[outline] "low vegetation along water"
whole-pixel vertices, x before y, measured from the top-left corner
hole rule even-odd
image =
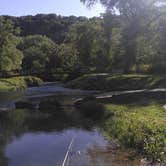
[[[1,133],[0,136],[0,166],[58,166],[62,165],[70,143],[73,142],[65,164],[66,165],[68,164],[72,166],[78,165],[82,166],[99,165],[127,165],[140,165],[140,159],[137,155],[133,157],[132,151],[122,149],[115,143],[109,141],[103,136],[103,132],[98,123],[82,116],[78,112],[72,105],[72,100],[88,95],[93,92],[88,91],[72,90],[63,88],[61,85],[53,84],[47,84],[37,88],[29,88],[26,92],[11,96],[8,93],[1,95],[1,108],[12,110],[14,106],[14,102],[22,100],[29,103],[33,101],[33,105],[28,106],[34,106],[39,103],[40,109],[33,108],[25,109],[20,108],[9,112],[3,111],[0,114]],[[61,107],[55,107],[56,104],[55,99],[61,101]],[[45,106],[43,109],[41,102],[45,102]],[[54,107],[50,107],[50,103],[54,103]],[[17,106],[22,107],[18,103]],[[27,106],[24,102],[24,106],[27,107]]]

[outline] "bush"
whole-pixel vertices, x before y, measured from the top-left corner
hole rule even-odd
[[[24,77],[16,77],[4,79],[0,79],[0,91],[10,91],[23,90],[27,88],[27,87],[34,86],[38,86],[42,84],[42,80],[39,78],[30,76],[26,76]]]

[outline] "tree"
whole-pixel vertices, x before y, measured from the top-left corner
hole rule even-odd
[[[19,41],[19,37],[15,36],[19,34],[19,33],[18,29],[15,29],[11,21],[3,19],[4,18],[0,17],[0,71],[1,73],[5,73],[11,71],[20,70],[23,56],[21,50],[20,52],[17,48],[17,46],[20,40]]]
[[[35,35],[31,36],[28,36],[23,38],[22,41],[19,46],[19,49],[22,50],[22,51],[24,55],[22,66],[24,73],[32,74],[34,73],[39,74],[45,72],[45,68],[47,63],[48,62],[51,49],[54,47],[55,43],[50,39],[45,36],[39,35]]]
[[[165,2],[165,0],[114,0],[100,0],[101,3],[107,8],[107,12],[115,15],[119,15],[120,18],[121,16],[121,21],[123,22],[122,39],[122,45],[124,46],[125,52],[125,59],[124,68],[125,72],[129,72],[131,68],[136,62],[137,40],[137,38],[148,33],[149,29],[153,22],[155,22],[162,14],[159,9],[162,4],[162,2]],[[80,0],[90,6],[97,2],[97,0]]]
[[[79,64],[80,66],[87,69],[94,68],[103,68],[103,65],[107,66],[108,62],[106,55],[104,36],[103,26],[103,22],[101,19],[97,18],[93,18],[89,20],[81,23],[78,23],[72,26],[68,34],[68,39],[67,37],[66,42],[73,43],[75,46],[78,52]]]
[[[50,52],[49,58],[46,69],[47,70],[49,74],[56,72],[69,72],[73,70],[77,64],[78,62],[78,57],[77,55],[78,53],[74,46],[71,44],[64,44],[58,45],[56,44],[52,49]]]
[[[11,20],[14,22],[15,26],[20,27],[21,31],[21,36],[37,35],[41,35],[46,36],[54,41],[55,43],[60,44],[65,40],[66,34],[68,31],[71,25],[75,24],[77,22],[81,22],[88,19],[85,17],[80,17],[72,16],[66,17],[54,14],[38,14],[34,16],[28,15],[30,16],[23,16],[19,17],[5,16],[3,17]]]

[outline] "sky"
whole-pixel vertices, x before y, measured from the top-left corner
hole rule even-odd
[[[54,13],[58,15],[69,16],[69,15],[82,16],[91,17],[95,16],[99,16],[101,15],[99,14],[104,12],[104,8],[99,4],[98,4],[91,9],[89,9],[78,0],[0,0],[0,15],[10,15],[15,16],[32,15],[39,14],[44,13],[42,14]]]

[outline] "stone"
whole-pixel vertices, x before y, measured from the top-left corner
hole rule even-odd
[[[19,101],[15,103],[15,108],[20,109],[35,109],[36,108],[35,104],[31,103],[27,101]]]

